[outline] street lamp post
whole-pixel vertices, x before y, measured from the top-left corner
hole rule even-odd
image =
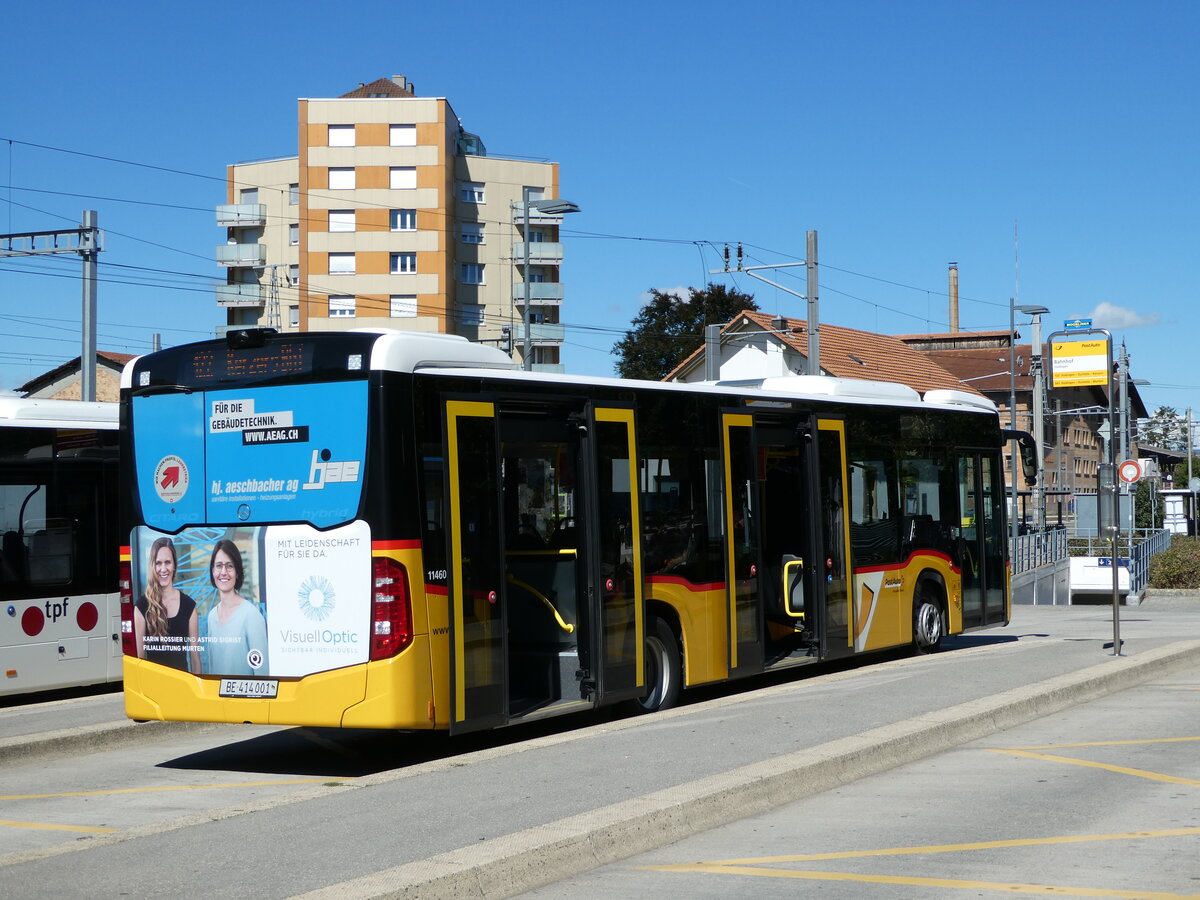
[[[573,202],[561,199],[530,200],[528,187],[523,187],[520,204],[523,214],[523,259],[524,305],[522,319],[524,331],[522,369],[529,372],[532,368],[530,307],[531,299],[530,276],[529,268],[530,264],[530,210],[535,209],[547,215],[558,215],[580,211],[579,206]]]
[[[1041,316],[1050,310],[1043,306],[1023,306],[1018,309],[1032,317],[1032,342],[1030,366],[1033,377],[1033,389],[1032,406],[1034,438],[1037,449],[1037,468],[1033,499],[1034,503],[1035,531],[1042,532],[1045,526],[1045,483],[1044,414],[1041,327]]]
[[[1034,378],[1032,407],[1033,431],[1038,454],[1037,475],[1034,494],[1035,524],[1040,530],[1045,517],[1041,512],[1042,485],[1044,476],[1043,447],[1044,436],[1042,422],[1041,315],[1050,312],[1047,307],[1036,305],[1015,305],[1011,296],[1009,308],[1010,316],[1010,428],[1016,430],[1016,336],[1015,313],[1020,312],[1033,317],[1033,340],[1031,351],[1030,371]],[[1018,484],[1016,452],[1010,441],[1011,504],[1012,516],[1010,526],[1011,536],[1014,546],[1018,535],[1017,504]]]

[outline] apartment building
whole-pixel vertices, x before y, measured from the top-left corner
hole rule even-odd
[[[455,334],[500,345],[509,340],[518,360],[528,343],[532,369],[561,372],[561,215],[546,214],[536,202],[558,198],[557,163],[488,155],[481,138],[466,131],[446,98],[418,96],[404,75],[363,84],[338,98],[298,100],[298,156],[229,165],[226,204],[217,208],[217,224],[227,229],[227,243],[217,247],[217,262],[227,269],[227,283],[217,289],[217,303],[226,309],[228,327],[271,326],[285,332],[380,327]],[[528,300],[529,339],[523,332]]]

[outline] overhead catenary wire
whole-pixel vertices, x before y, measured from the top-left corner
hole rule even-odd
[[[72,221],[67,217],[11,200],[12,190],[27,191],[62,196],[72,196],[212,214],[212,206],[193,206],[128,198],[100,196],[12,186],[11,161],[11,146],[15,144],[94,159],[105,162],[128,165],[227,185],[252,187],[274,191],[284,194],[291,192],[291,185],[266,185],[250,182],[231,182],[228,178],[110,156],[6,138],[10,145],[9,199],[13,205]],[[203,279],[211,285],[206,287],[172,284],[161,279],[105,278],[107,283],[198,293],[209,291],[216,285],[224,284],[217,275],[206,275],[125,265],[125,269],[175,277]],[[696,248],[702,263],[706,250],[711,249],[715,252],[720,241],[619,234],[560,228],[562,236],[580,240],[613,240],[672,245],[690,244]],[[943,292],[932,290],[822,262],[823,270],[833,271],[931,295],[946,296]],[[895,314],[919,320],[932,320],[828,285],[823,283],[822,290]],[[346,292],[337,292],[310,284],[302,285],[285,284],[276,288],[286,295],[293,293],[298,300],[301,290],[316,296],[343,296]],[[208,261],[211,257],[148,240],[139,236],[105,229],[111,234]],[[625,335],[629,328],[593,326],[568,322],[560,323],[568,330]],[[506,234],[512,225],[511,218],[507,216],[499,219],[480,218],[481,225],[500,226],[499,231],[485,230],[485,234]],[[338,195],[319,191],[306,191],[308,198],[329,202],[343,200]],[[354,208],[396,208],[390,203],[371,203],[355,198]],[[319,218],[325,222],[328,209],[310,209],[309,223]],[[752,244],[746,246],[787,258],[798,259],[794,254],[783,253]],[[295,223],[298,217],[287,215],[269,215],[269,219]],[[1006,304],[965,296],[961,300],[998,306]],[[359,229],[356,222],[356,230],[394,230],[378,225]],[[422,307],[424,312],[447,313],[440,307]],[[507,321],[509,316],[491,316],[492,321]],[[357,300],[368,299],[356,294],[349,294]],[[122,263],[109,263],[105,266],[122,267]],[[450,310],[451,319],[458,315],[455,310]],[[422,214],[429,215],[435,211],[421,210]],[[60,273],[44,272],[61,278]],[[735,285],[737,280],[731,272]]]

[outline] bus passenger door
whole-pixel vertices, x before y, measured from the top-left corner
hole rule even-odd
[[[774,664],[790,658],[806,658],[816,655],[814,636],[818,632],[821,613],[814,598],[822,596],[824,586],[814,580],[814,572],[822,570],[814,564],[820,555],[817,529],[813,527],[812,483],[809,464],[813,429],[810,415],[790,413],[757,414],[755,429],[759,541],[761,561],[759,587],[764,624],[765,664]]]
[[[849,587],[850,579],[847,467],[844,420],[819,418],[817,425],[817,489],[818,505],[816,511],[819,523],[822,547],[816,573],[823,582],[825,610],[822,657],[836,657],[851,654],[853,646],[854,618]]]
[[[958,561],[962,571],[963,626],[969,628],[1002,623],[1006,619],[1004,552],[1005,537],[1000,503],[1004,495],[999,463],[992,454],[960,450],[958,454],[959,506],[961,519]]]
[[[451,688],[452,706],[450,732],[455,734],[503,724],[507,721],[505,568],[503,531],[500,524],[500,496],[495,404],[470,400],[447,400],[445,404],[449,549],[449,588],[451,643]]]
[[[728,662],[730,677],[762,671],[764,659],[762,599],[759,582],[761,564],[757,451],[755,439],[753,415],[744,413],[722,413],[722,436],[724,467],[724,520],[727,597]]]
[[[588,582],[593,610],[598,606],[592,658],[598,662],[593,673],[604,701],[641,696],[644,690],[644,608],[640,512],[638,502],[638,472],[633,409],[594,406],[591,410],[586,458],[590,479],[591,522],[596,523],[590,537]]]

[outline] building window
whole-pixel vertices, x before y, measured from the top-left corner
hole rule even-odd
[[[340,274],[355,274],[355,253],[328,253],[329,275]]]
[[[298,245],[300,241],[299,224],[297,223],[292,223],[288,225],[289,240],[289,244],[293,246]]]
[[[355,304],[355,297],[352,295],[330,295],[328,299],[328,313],[330,318],[337,317],[353,317],[356,315]]]
[[[395,190],[400,189],[415,189],[417,185],[416,167],[390,167],[390,188]]]
[[[462,202],[469,203],[481,204],[485,202],[485,192],[483,183],[467,182],[462,182],[460,189],[460,198]]]
[[[294,265],[289,265],[288,276],[290,286],[298,286],[300,283],[300,272],[299,265],[292,264]]]
[[[463,263],[460,267],[460,283],[467,284],[481,285],[485,283],[484,278],[484,264],[478,263]]]
[[[328,146],[333,147],[351,147],[355,146],[355,125],[328,125]]]
[[[289,325],[294,328],[299,328],[299,306],[293,306],[289,308]]]
[[[328,171],[329,190],[352,190],[356,188],[355,169],[352,167],[331,167]]]
[[[391,125],[389,130],[390,146],[396,147],[407,146],[416,146],[416,125]]]
[[[392,274],[414,274],[417,270],[416,253],[407,252],[409,253],[394,253],[390,254],[390,270]]]
[[[417,300],[416,295],[390,295],[390,313],[391,317],[398,318],[403,317],[405,318],[417,316]]]
[[[546,239],[545,229],[532,227],[529,229],[528,240],[532,243],[543,243]]]
[[[288,205],[298,205],[299,201],[299,183],[293,183],[289,184],[288,195]]]
[[[417,226],[415,209],[394,209],[390,211],[390,227],[391,231],[415,231]]]
[[[484,244],[484,232],[482,223],[461,223],[460,228],[460,238],[463,243],[476,244]]]
[[[328,215],[328,232],[351,232],[355,231],[355,210],[352,209],[348,210],[329,210]]]
[[[482,326],[484,318],[482,305],[464,305],[460,307],[460,319],[462,325],[469,326]]]
[[[257,188],[240,189],[240,203],[245,204],[258,204],[259,200],[259,192]]]

